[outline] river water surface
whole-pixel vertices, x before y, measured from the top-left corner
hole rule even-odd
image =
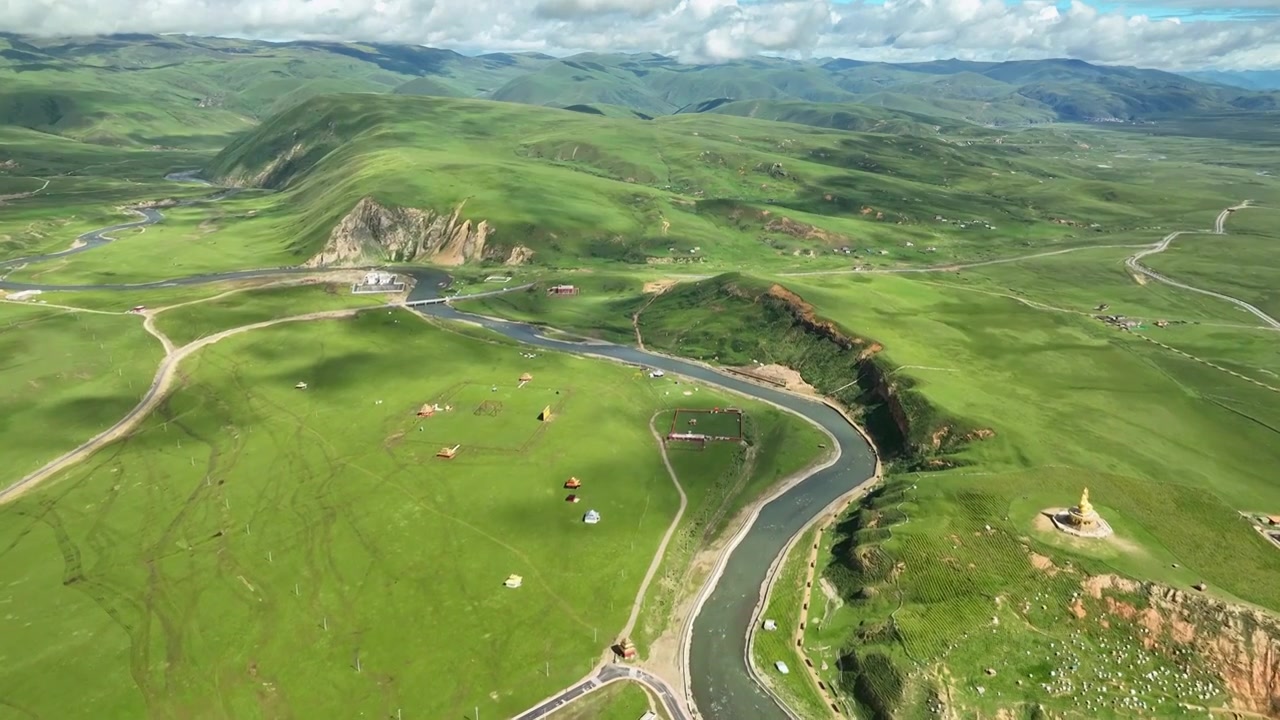
[[[692,362],[646,352],[635,348],[600,342],[579,343],[546,338],[533,326],[470,315],[442,303],[417,307],[418,311],[434,317],[475,322],[514,340],[538,347],[612,359],[680,374],[790,409],[826,429],[835,439],[842,454],[831,467],[821,470],[765,505],[730,556],[719,579],[694,620],[689,657],[691,692],[703,720],[787,720],[788,715],[759,687],[749,673],[745,662],[748,628],[770,567],[789,540],[832,502],[868,480],[874,474],[875,454],[859,433],[836,411],[819,402],[751,383]],[[0,288],[14,290],[123,290],[197,284],[314,271],[301,268],[278,268],[193,276],[138,284],[61,286],[0,281]],[[163,216],[153,209],[143,209],[140,221],[112,226],[81,236],[82,246],[63,252],[0,263],[0,268],[29,264],[91,250],[111,242],[110,232],[157,223]],[[433,270],[396,268],[417,279],[409,301],[439,298],[440,287],[448,282],[447,274]],[[761,670],[775,673],[771,666]]]

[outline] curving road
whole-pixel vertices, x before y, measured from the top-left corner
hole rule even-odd
[[[1203,231],[1178,231],[1169,234],[1157,243],[1127,258],[1125,264],[1132,271],[1177,288],[1220,299],[1236,305],[1257,317],[1273,329],[1280,329],[1280,322],[1252,304],[1234,297],[1214,291],[1196,287],[1169,278],[1141,264],[1141,259],[1167,251],[1174,240],[1185,234],[1196,234]],[[1249,200],[1224,210],[1217,216],[1212,234],[1225,235],[1225,222],[1232,213],[1250,207]]]
[[[639,683],[647,687],[661,702],[665,711],[671,720],[687,720],[691,717],[676,693],[660,678],[638,667],[614,663],[608,663],[600,666],[588,677],[562,692],[540,703],[534,707],[516,716],[511,720],[537,720],[557,711],[566,705],[613,682],[628,681]]]

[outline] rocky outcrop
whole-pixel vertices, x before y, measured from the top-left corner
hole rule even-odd
[[[1231,700],[1231,709],[1280,719],[1280,621],[1260,610],[1227,603],[1208,596],[1153,583],[1143,583],[1111,575],[1088,577],[1082,584],[1085,595],[1101,603],[1102,613],[1114,619],[1122,619],[1141,625],[1144,644],[1149,648],[1190,649],[1218,674]],[[1092,613],[1081,608],[1075,613],[1082,618]]]
[[[286,151],[277,155],[269,162],[255,172],[247,171],[222,175],[217,178],[219,184],[229,187],[250,187],[280,189],[284,186],[294,173],[296,164],[310,149],[302,143],[295,143]]]
[[[522,245],[516,245],[511,251],[504,263],[506,265],[522,265],[530,261],[534,255],[534,251]]]
[[[421,209],[383,206],[371,197],[365,197],[334,227],[323,249],[304,264],[308,267],[363,264],[370,262],[428,262],[441,265],[454,266],[481,259],[499,259],[508,265],[524,264],[532,257],[533,251],[519,244],[509,250],[492,245],[489,241],[494,229],[485,221],[474,222],[461,216],[466,203],[461,203],[449,215]]]
[[[181,204],[181,201],[175,198],[163,198],[161,199],[140,201],[130,206],[132,208],[142,208],[159,209],[176,207]]]

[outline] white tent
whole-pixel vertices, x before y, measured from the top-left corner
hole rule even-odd
[[[597,524],[600,520],[600,514],[596,510],[592,509],[587,512],[583,518],[583,522],[589,524]]]

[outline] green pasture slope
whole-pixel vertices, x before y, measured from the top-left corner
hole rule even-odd
[[[1131,278],[1122,262],[1135,248],[1094,249],[954,272],[894,276],[865,274],[775,278],[850,336],[874,339],[885,347],[875,357],[900,389],[927,404],[908,408],[926,436],[936,422],[995,433],[942,455],[954,469],[917,474],[898,463],[876,526],[844,525],[862,560],[851,561],[847,542],[827,573],[842,594],[809,637],[808,648],[824,647],[830,670],[824,677],[851,703],[884,695],[909,716],[929,704],[932,691],[950,690],[952,703],[992,712],[1041,704],[1050,711],[1067,709],[1057,677],[1093,682],[1097,673],[1129,672],[1116,657],[1169,681],[1170,673],[1190,674],[1200,684],[1177,691],[1201,704],[1221,703],[1221,682],[1192,660],[1143,652],[1134,628],[1117,620],[1110,631],[1074,620],[1067,607],[1086,573],[1112,573],[1162,582],[1181,590],[1203,581],[1215,597],[1280,609],[1280,586],[1266,580],[1280,570],[1280,554],[1238,518],[1237,510],[1265,511],[1280,504],[1270,470],[1277,461],[1275,393],[1248,380],[1280,388],[1273,337],[1226,302]],[[680,286],[648,304],[639,322],[647,344],[680,354],[736,364],[751,359],[797,363],[826,392],[848,382],[834,376],[839,367],[793,329],[791,316],[766,316],[750,298],[731,294],[732,285],[753,293],[754,280],[728,277]],[[558,304],[533,293],[474,301],[487,312],[546,322],[574,332],[626,339],[632,314],[647,303],[635,293],[642,280],[584,276],[582,298]],[[1120,540],[1094,544],[1068,543],[1035,523],[1039,510],[1073,504],[1086,485]],[[1225,268],[1231,263],[1230,241],[1266,245],[1265,209],[1236,212],[1223,236],[1197,235],[1181,238]],[[1100,693],[1107,716],[1140,709],[1122,704],[1130,696],[1154,713],[1182,714],[1167,691],[1134,675]],[[1093,318],[1099,303],[1148,323],[1128,335]],[[1263,290],[1271,259],[1257,255],[1238,281],[1241,294]],[[1048,579],[1030,563],[1032,551],[1079,570]],[[1012,648],[1017,661],[993,678],[983,672],[998,645]],[[1125,245],[1148,246],[1178,225],[1131,233]],[[1213,289],[1215,280],[1187,267],[1179,279]],[[1191,229],[1210,226],[1217,211],[1207,207],[1186,224]],[[1087,652],[1120,655],[1095,662],[1057,660]],[[1267,198],[1273,185],[1248,187],[1251,196]],[[868,685],[899,689],[866,695]],[[861,656],[846,653],[855,638]],[[1157,329],[1155,318],[1174,323]]]
[[[810,270],[943,264],[1095,244],[1223,207],[1262,179],[1245,167],[1225,162],[1148,159],[1149,138],[1087,128],[1035,128],[1002,136],[953,139],[846,132],[711,114],[680,115],[645,121],[480,101],[425,97],[348,95],[318,98],[270,119],[226,148],[208,167],[209,174],[231,182],[258,183],[284,191],[237,225],[250,237],[270,237],[269,227],[289,227],[292,240],[282,250],[301,260],[320,249],[333,226],[365,195],[385,204],[448,213],[465,201],[462,218],[490,223],[495,260],[517,244],[533,249],[537,267],[577,267],[586,262],[638,270],[653,264],[676,271],[712,272],[734,267]],[[1209,139],[1182,139],[1162,145],[1213,150],[1219,158],[1248,156]]]
[[[69,249],[77,235],[108,225],[131,221],[136,217],[122,210],[123,206],[147,200],[205,194],[210,191],[163,181],[163,176],[170,171],[198,167],[209,155],[190,151],[150,151],[104,147],[19,128],[0,126],[0,237],[0,260]],[[36,191],[25,198],[11,196]]]
[[[4,447],[4,462],[0,464],[0,486],[4,488],[112,425],[137,403],[147,389],[162,353],[159,343],[143,331],[140,318],[73,311],[31,304],[3,302],[0,308],[0,398],[0,447]]]
[[[1080,576],[1047,590],[1028,560],[1028,547],[1055,558],[1066,556],[1091,572],[1111,572],[1164,582],[1180,589],[1204,580],[1218,596],[1280,609],[1280,586],[1266,581],[1280,569],[1280,555],[1237,517],[1237,510],[1280,505],[1269,469],[1276,461],[1274,393],[1101,324],[1086,315],[1025,306],[1010,298],[970,290],[962,280],[932,282],[885,278],[792,281],[788,286],[844,327],[858,328],[886,344],[885,357],[915,381],[915,388],[945,412],[994,430],[995,436],[969,445],[953,459],[963,466],[951,471],[907,476],[896,484],[913,486],[903,506],[886,509],[912,519],[885,539],[872,532],[863,542],[881,562],[860,561],[868,575],[842,585],[850,606],[843,637],[849,637],[851,622],[884,622],[895,609],[892,636],[866,641],[864,652],[888,654],[901,675],[947,666],[967,705],[991,709],[1035,701],[1054,708],[1057,700],[1032,683],[1017,687],[1020,669],[994,680],[981,674],[989,643],[954,639],[986,637],[992,616],[1003,612],[988,599],[1000,593],[1010,608],[1024,602],[1048,607],[1030,620],[1051,643],[1086,642],[1087,628],[1073,620],[1063,599],[1080,590]],[[1072,504],[1085,485],[1122,540],[1091,545],[1061,542],[1053,533],[1034,529],[1038,510]],[[1012,617],[1001,622],[1001,643],[1026,650],[1033,677],[1064,670],[1057,661],[1045,663],[1044,637],[1009,629]],[[1252,365],[1253,345],[1237,351],[1229,338],[1260,331],[1219,329],[1214,358],[1237,356],[1236,363]],[[861,597],[862,587],[877,588],[895,562],[904,562],[893,587],[881,588],[883,601]],[[1152,338],[1178,346],[1182,332],[1201,332],[1194,326],[1144,331]],[[1132,677],[1108,702],[1133,689],[1154,704],[1159,690]],[[1075,286],[1076,297],[1092,276],[1059,274],[1055,287]],[[817,638],[828,646],[839,643],[841,630]],[[1001,689],[998,696],[976,694],[976,685]],[[846,559],[829,572],[839,579]],[[1095,651],[1105,638],[1090,636]],[[1017,274],[1001,269],[1003,283]],[[856,670],[845,686],[856,688]],[[1163,703],[1157,713],[1177,710]]]
[[[321,249],[336,224],[366,195],[390,206],[417,208],[490,223],[489,262],[502,259],[518,244],[533,250],[532,267],[548,270],[593,266],[626,273],[660,271],[708,274],[746,266],[763,271],[880,270],[986,260],[1079,247],[1140,242],[1163,226],[1180,225],[1257,193],[1267,183],[1259,156],[1215,138],[1152,137],[1073,126],[929,136],[859,133],[708,113],[639,120],[475,100],[364,94],[320,96],[267,119],[210,160],[207,153],[108,149],[13,129],[28,145],[16,168],[0,170],[0,186],[26,192],[48,178],[50,186],[34,197],[10,201],[0,228],[0,251],[10,257],[67,247],[76,234],[121,217],[118,208],[133,200],[199,196],[208,190],[161,181],[167,170],[204,165],[209,176],[230,182],[262,184],[279,193],[246,192],[230,200],[167,210],[165,221],[99,250],[43,267],[16,270],[14,280],[39,280],[55,270],[64,282],[148,281],[184,274],[302,263]],[[37,150],[45,146],[83,162],[39,163]],[[367,248],[369,261],[388,259],[375,247]]]
[[[678,502],[648,426],[653,413],[689,400],[630,368],[545,352],[527,360],[515,345],[433,327],[407,312],[370,311],[351,319],[285,325],[230,338],[195,355],[184,368],[185,384],[131,437],[111,445],[33,494],[0,510],[7,613],[4,634],[19,647],[44,650],[7,658],[7,702],[30,713],[72,718],[210,712],[227,717],[323,716],[335,712],[461,717],[478,705],[484,717],[509,715],[582,675],[598,658],[626,617],[645,570]],[[744,405],[763,438],[794,421],[753,403]],[[694,498],[720,474],[712,463],[680,478]],[[571,475],[582,478],[581,504],[566,503],[562,483]],[[757,463],[769,469],[807,461],[793,451]],[[742,403],[704,387],[695,392],[698,403]],[[421,420],[414,412],[428,400],[455,409]],[[524,575],[523,587],[510,591],[501,584],[510,573]],[[537,413],[548,403],[557,409],[551,423],[539,423]],[[588,508],[603,514],[599,526],[580,522]],[[453,460],[436,459],[438,449],[461,444]],[[76,677],[75,703],[60,690]],[[515,380],[525,371],[535,379],[520,390]]]
[[[800,622],[807,618],[802,603],[809,553],[819,534],[815,528],[801,536],[788,554],[778,574],[761,618],[775,621],[777,629],[769,632],[757,626],[751,647],[752,661],[757,671],[790,708],[806,718],[823,718],[831,716],[831,710],[804,669],[804,660],[796,650],[794,636]],[[784,675],[777,670],[775,664],[782,660],[792,672]],[[815,590],[812,598],[821,598],[821,594]]]
[[[1180,238],[1166,252],[1151,258],[1148,266],[1174,279],[1196,278],[1188,284],[1227,294],[1253,304],[1273,317],[1280,316],[1280,270],[1274,261],[1276,230],[1280,217],[1280,202],[1269,206],[1254,207],[1234,212],[1227,221],[1227,237],[1209,235]],[[1238,311],[1243,323],[1250,317]],[[1275,200],[1280,201],[1278,192]]]
[[[177,345],[181,346],[221,331],[276,319],[319,312],[353,309],[368,306],[385,304],[389,298],[382,295],[352,295],[347,283],[328,282],[251,289],[175,308],[159,314],[155,325]]]

